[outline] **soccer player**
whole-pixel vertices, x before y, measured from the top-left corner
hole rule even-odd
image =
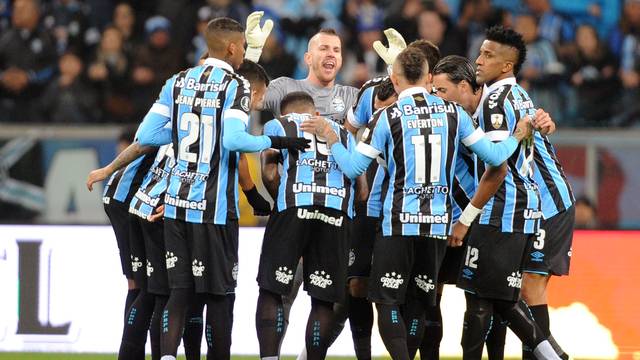
[[[376,233],[380,231],[380,221],[382,205],[381,195],[388,185],[388,177],[384,168],[376,161],[367,169],[366,177],[368,189],[366,201],[356,201],[356,215],[354,223],[354,234],[350,256],[349,279],[349,290],[350,300],[349,317],[356,355],[360,359],[367,359],[371,357],[370,350],[370,339],[373,320],[373,310],[371,304],[366,298],[374,241]],[[360,129],[364,129],[372,117],[374,111],[391,104],[398,99],[389,76],[370,80],[362,86],[358,94],[358,99],[353,111],[349,112],[345,126],[353,133]],[[391,66],[397,56],[406,46],[400,34],[389,28],[385,32],[389,45],[388,49],[377,42],[375,48],[379,55]],[[408,45],[424,52],[430,70],[438,62],[440,55],[438,48],[430,42],[425,40],[416,40]],[[420,340],[410,336],[409,343],[415,343]]]
[[[265,125],[264,133],[273,136],[303,136],[312,142],[304,153],[272,150],[263,151],[262,157],[281,158],[283,170],[278,185],[275,210],[266,226],[257,280],[260,287],[256,317],[256,325],[262,359],[277,359],[284,328],[284,312],[282,296],[291,293],[294,271],[303,256],[304,288],[311,298],[311,309],[307,325],[305,340],[307,359],[324,359],[333,336],[334,303],[344,302],[346,286],[350,222],[353,215],[354,182],[340,171],[324,141],[320,138],[300,130],[301,123],[316,112],[313,99],[310,95],[302,92],[292,92],[282,99],[281,104],[283,116],[270,121]],[[356,147],[352,135],[332,121],[332,128],[340,133],[340,141],[348,148]]]
[[[476,82],[474,64],[466,58],[460,56],[452,55],[444,58],[437,64],[433,72],[433,81],[436,94],[446,100],[458,102],[468,113],[475,113],[479,106],[482,95],[482,87]],[[454,192],[454,222],[458,219],[461,211],[467,206],[469,199],[475,191],[473,158],[469,154],[460,152],[457,164],[456,175],[460,185]],[[488,356],[490,360],[501,360],[504,356],[504,344],[506,332],[506,326],[495,313],[491,328],[486,340]],[[440,292],[444,282],[455,284],[464,253],[465,247],[448,247],[441,269],[443,276],[439,280],[439,288]],[[540,133],[549,133],[554,125],[547,113],[538,108],[534,121],[534,126],[541,131],[535,134],[536,139],[541,136]],[[421,358],[437,359],[440,339],[429,340],[429,333],[425,330],[425,339],[421,348]],[[496,180],[502,182],[507,169],[504,163],[500,168],[488,167],[484,173],[483,178],[498,171]],[[441,325],[441,314],[438,306],[437,315]]]
[[[336,84],[336,77],[342,65],[342,50],[340,38],[334,29],[322,29],[310,38],[307,51],[304,55],[305,64],[310,68],[307,78],[300,80],[284,77],[277,78],[270,83],[265,97],[264,108],[271,111],[275,117],[281,116],[280,103],[287,94],[296,91],[301,91],[311,95],[314,100],[317,111],[322,115],[340,124],[344,123],[349,109],[355,104],[358,88]]]
[[[452,231],[452,243],[460,245],[472,222],[480,215],[479,220],[471,228],[465,254],[464,263],[459,274],[458,286],[466,291],[467,305],[462,341],[464,359],[480,359],[486,335],[491,326],[491,315],[496,312],[503,319],[526,346],[534,350],[536,358],[558,359],[556,353],[544,334],[530,317],[528,308],[518,300],[522,280],[521,276],[522,264],[529,237],[538,231],[540,200],[538,189],[532,177],[533,147],[521,143],[516,153],[507,162],[508,170],[504,182],[494,197],[489,200],[483,210],[471,203],[466,207]],[[533,106],[525,91],[516,84],[515,77],[526,56],[526,49],[521,36],[513,31],[498,27],[487,30],[487,38],[483,43],[477,60],[476,81],[487,86],[475,114],[479,125],[493,141],[500,141],[510,136],[517,120],[534,113]],[[476,159],[477,177],[485,171],[485,165],[481,159]]]
[[[126,329],[129,309],[139,294],[141,286],[140,279],[135,280],[132,265],[130,226],[132,218],[128,211],[128,206],[154,159],[156,149],[147,149],[147,153],[140,157],[126,167],[112,174],[104,189],[103,196],[104,209],[113,227],[119,250],[122,271],[128,282],[128,289],[125,302],[124,319],[124,325]],[[120,137],[118,146],[121,154],[133,141],[136,132],[132,129],[127,129]]]
[[[520,130],[500,144],[493,144],[485,138],[482,130],[474,128],[470,117],[458,106],[431,95],[424,87],[429,81],[428,65],[422,51],[409,47],[399,54],[394,64],[391,79],[398,95],[396,103],[377,112],[365,131],[355,151],[350,152],[339,142],[336,134],[324,119],[314,119],[303,123],[303,129],[325,138],[340,168],[349,176],[354,177],[364,172],[372,161],[384,152],[391,183],[384,197],[382,235],[375,241],[371,278],[379,280],[369,285],[369,297],[376,305],[378,312],[378,326],[385,345],[393,359],[410,359],[407,345],[407,333],[400,309],[409,287],[416,288],[416,294],[424,306],[434,304],[437,272],[446,244],[445,240],[451,224],[450,188],[456,161],[454,156],[460,141],[491,164],[499,164],[512,154],[522,139],[530,134],[528,120],[524,119],[518,124]],[[491,196],[482,185],[474,197],[478,204]],[[424,324],[419,321],[411,324],[410,331],[420,332]],[[409,314],[409,318],[420,318],[420,314]],[[417,306],[414,311],[424,311]]]
[[[252,136],[246,132],[251,99],[249,82],[234,72],[243,62],[245,39],[242,26],[230,18],[217,18],[208,23],[205,33],[209,55],[204,64],[178,73],[167,81],[159,96],[140,126],[138,134],[141,145],[161,145],[172,142],[176,153],[176,164],[171,174],[165,198],[164,218],[166,251],[173,253],[175,260],[168,269],[171,292],[163,314],[161,348],[163,360],[175,359],[178,344],[184,324],[185,310],[196,292],[206,295],[206,337],[210,350],[208,356],[224,359],[229,357],[232,321],[228,294],[234,292],[237,269],[237,151],[252,152],[270,148],[287,148],[292,151],[303,150],[309,142],[305,139],[270,136]]]

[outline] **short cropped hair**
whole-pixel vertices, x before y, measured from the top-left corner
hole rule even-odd
[[[377,99],[381,101],[385,101],[387,100],[392,96],[397,95],[395,91],[395,89],[392,82],[391,82],[390,78],[387,78],[378,85],[377,86],[378,90],[376,94]]]
[[[250,60],[245,59],[236,72],[238,74],[244,77],[251,84],[260,83],[264,83],[265,86],[268,86],[270,81],[269,77],[264,68],[260,65]]]
[[[433,69],[440,59],[441,55],[438,47],[430,41],[421,39],[412,42],[407,46],[414,47],[422,51],[426,58],[431,74]]]
[[[415,84],[425,75],[425,63],[428,69],[428,65],[426,62],[426,58],[421,50],[413,47],[408,47],[399,54],[396,60],[399,64],[405,77],[410,84]]]
[[[475,93],[480,87],[476,81],[475,70],[471,61],[464,57],[456,55],[449,55],[440,60],[435,67],[433,71],[433,75],[446,74],[450,81],[456,84],[460,83],[463,80],[470,84],[471,88]]]
[[[294,106],[309,106],[315,109],[315,104],[313,99],[308,93],[300,91],[295,91],[297,92],[292,92],[288,94],[281,100],[280,107],[280,112],[283,114],[287,113],[287,108]]]
[[[503,26],[495,26],[490,28],[486,32],[486,39],[497,43],[515,48],[517,52],[517,59],[514,65],[514,70],[513,68],[514,76],[518,74],[526,58],[527,51],[526,46],[521,34],[511,29],[504,28]]]

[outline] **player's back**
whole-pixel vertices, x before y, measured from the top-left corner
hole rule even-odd
[[[167,144],[160,147],[157,152],[154,162],[147,173],[139,188],[136,192],[130,204],[129,212],[146,219],[154,210],[158,206],[163,203],[165,194],[169,179],[169,175],[171,172],[175,163],[173,148],[172,144]]]
[[[278,212],[291,207],[309,206],[314,205],[327,207],[342,211],[352,218],[353,215],[353,204],[354,182],[341,171],[336,163],[326,142],[309,133],[300,131],[300,125],[304,120],[309,118],[310,114],[301,114],[291,113],[269,121],[265,126],[264,131],[265,135],[296,137],[304,137],[312,141],[309,147],[303,152],[281,151],[283,167],[276,204]],[[338,134],[341,142],[346,148],[353,148],[355,144],[353,138],[346,130],[335,123],[329,123]]]
[[[161,96],[169,97],[172,129],[172,139],[176,163],[172,171],[165,199],[165,217],[198,223],[208,222],[218,224],[225,224],[228,219],[238,219],[237,201],[237,170],[238,154],[225,149],[222,143],[223,121],[224,114],[238,113],[240,118],[247,119],[246,113],[250,110],[250,95],[249,83],[242,77],[234,73],[230,65],[217,59],[208,58],[203,65],[190,68],[175,75],[166,85]]]
[[[383,201],[383,235],[402,235],[443,236],[448,234],[451,217],[451,200],[450,193],[453,181],[455,160],[459,144],[459,125],[463,110],[453,103],[427,93],[426,89],[411,88],[401,93],[396,103],[376,113],[370,125],[376,133],[380,125],[389,135],[385,157],[390,178],[390,184]],[[365,134],[364,140],[370,139],[369,134]],[[464,113],[470,126],[470,118]]]
[[[533,179],[533,167],[534,147],[525,141],[520,144],[514,153],[507,161],[508,171],[503,183],[494,196],[488,201],[479,220],[479,224],[487,224],[498,227],[504,232],[535,233],[539,227],[540,209],[540,198],[537,185]],[[497,82],[484,90],[483,101],[478,116],[478,123],[490,140],[495,141],[502,141],[512,134],[519,119],[525,116],[534,114],[535,110],[532,102],[526,91],[515,82],[515,78],[508,78]],[[475,179],[478,184],[485,169],[485,164],[476,158],[477,174]]]
[[[541,206],[542,216],[547,219],[571,207],[575,202],[574,194],[561,165],[557,157],[555,149],[547,137],[535,131],[534,138],[534,160],[535,164],[534,179],[539,188],[541,200]]]

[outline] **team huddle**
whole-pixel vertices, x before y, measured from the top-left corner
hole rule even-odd
[[[129,281],[119,359],[143,359],[149,332],[153,359],[174,360],[182,340],[187,359],[199,359],[203,331],[207,345],[207,359],[229,359],[238,262],[238,184],[257,215],[268,215],[257,276],[259,291],[255,323],[261,359],[278,360],[288,323],[289,311],[301,284],[312,300],[301,359],[322,359],[349,319],[356,358],[370,360],[374,305],[377,311],[378,331],[392,359],[413,359],[419,350],[421,359],[437,359],[443,331],[440,302],[444,284],[454,284],[465,291],[466,305],[461,343],[464,359],[480,359],[486,343],[490,360],[502,359],[507,326],[521,339],[526,359],[568,359],[550,333],[546,289],[550,276],[568,275],[573,227],[574,197],[547,135],[556,129],[547,112],[537,108],[515,78],[527,54],[521,35],[503,27],[489,28],[475,63],[458,55],[441,58],[437,46],[422,39],[407,44],[393,28],[385,31],[389,46],[376,42],[373,47],[387,64],[389,76],[370,80],[359,89],[334,83],[342,63],[340,38],[334,30],[322,29],[310,39],[304,59],[310,71],[306,79],[279,78],[272,81],[258,63],[263,45],[274,24],[269,20],[261,25],[261,11],[248,16],[246,29],[230,18],[211,19],[205,33],[208,49],[200,65],[180,72],[167,80],[157,99],[137,129],[134,141],[107,166],[89,173],[88,187],[109,177],[102,199],[117,238],[123,272]],[[263,183],[273,200],[273,206],[257,191],[243,153],[260,152]],[[248,133],[251,111],[269,109],[275,118],[265,124],[263,136]]]

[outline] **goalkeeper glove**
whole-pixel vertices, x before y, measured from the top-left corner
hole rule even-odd
[[[389,44],[388,48],[386,47],[378,40],[373,43],[373,48],[377,53],[385,62],[388,66],[389,73],[391,73],[390,68],[393,64],[399,53],[404,50],[407,46],[405,41],[400,33],[393,28],[389,28],[384,31],[386,37]]]
[[[264,26],[260,27],[260,22],[264,13],[263,11],[257,11],[250,14],[247,18],[245,37],[247,44],[247,49],[245,55],[245,59],[258,63],[263,47],[274,25],[272,20],[265,21]]]

